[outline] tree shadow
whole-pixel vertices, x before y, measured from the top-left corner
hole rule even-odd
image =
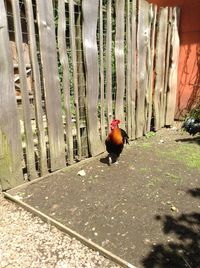
[[[172,241],[164,244],[159,244],[152,246],[152,249],[148,256],[145,257],[142,261],[143,267],[150,268],[181,268],[185,267],[192,268],[200,268],[200,213],[193,212],[188,214],[184,213],[177,217],[174,217],[170,215],[165,215],[164,217],[156,216],[156,220],[163,221],[163,232],[166,234],[174,234],[172,235],[177,238]],[[188,190],[188,194],[196,198],[200,198],[200,188]]]
[[[200,188],[194,188],[196,189],[192,189],[188,190],[188,193],[194,197],[196,197],[200,198]]]

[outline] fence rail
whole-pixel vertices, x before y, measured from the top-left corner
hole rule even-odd
[[[26,178],[30,180],[54,171],[83,158],[96,155],[105,150],[104,141],[109,129],[109,122],[115,117],[121,120],[121,126],[126,129],[131,139],[139,138],[152,129],[157,130],[164,126],[173,124],[177,84],[177,72],[179,52],[178,22],[179,18],[179,9],[166,7],[159,10],[153,5],[144,0],[82,0],[82,2],[70,0],[51,1],[47,0],[0,0],[0,72],[0,180],[3,191],[22,183]]]

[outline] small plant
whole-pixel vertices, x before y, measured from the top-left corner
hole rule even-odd
[[[148,187],[153,187],[157,185],[160,181],[160,179],[155,177],[156,178],[152,178],[148,181],[147,186]]]
[[[147,139],[151,138],[156,135],[156,132],[152,131],[148,132],[145,134],[145,136]]]
[[[143,167],[139,169],[143,172],[149,172],[149,169],[145,167]]]
[[[196,119],[199,119],[200,121],[200,102],[188,113],[187,117],[192,117]]]
[[[177,181],[181,179],[180,177],[174,174],[168,172],[166,173],[165,174],[165,175],[173,180]]]

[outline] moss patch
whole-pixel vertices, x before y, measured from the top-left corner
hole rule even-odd
[[[198,149],[195,145],[191,144],[181,144],[183,145],[176,148],[171,148],[170,150],[166,151],[159,151],[159,154],[163,154],[162,155],[167,157],[171,157],[177,160],[182,162],[187,166],[191,168],[195,168],[200,169],[200,149]]]

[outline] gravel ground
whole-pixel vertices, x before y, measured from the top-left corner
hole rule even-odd
[[[19,207],[3,198],[0,188],[0,268],[49,268],[53,267],[58,268],[77,268],[86,267],[119,268],[119,266],[110,261],[82,244],[78,241],[61,232],[60,230],[44,222],[37,217],[32,216],[32,214]]]

